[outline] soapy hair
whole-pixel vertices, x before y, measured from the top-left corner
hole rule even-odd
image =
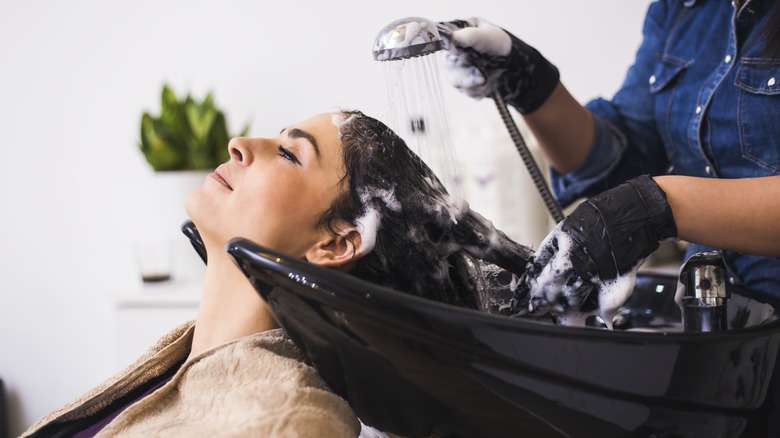
[[[526,264],[532,253],[530,249],[511,240],[484,218],[470,209],[465,201],[452,197],[425,163],[410,150],[402,139],[381,122],[358,111],[343,111],[339,131],[346,171],[342,193],[321,218],[320,223],[334,233],[340,232],[337,225],[342,219],[359,228],[366,254],[358,260],[351,274],[377,284],[438,301],[478,309],[482,304],[469,267],[477,259],[497,265],[519,276],[524,272]]]

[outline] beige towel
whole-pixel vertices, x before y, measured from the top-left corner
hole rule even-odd
[[[358,437],[360,426],[355,414],[344,400],[332,393],[313,368],[303,362],[302,354],[280,328],[249,336],[210,350],[188,361],[165,386],[128,408],[100,433],[98,437],[163,437],[253,437]],[[46,424],[90,415],[153,377],[157,376],[188,355],[191,343],[193,323],[187,323],[165,336],[132,366],[80,398],[42,419],[22,436],[28,435]]]

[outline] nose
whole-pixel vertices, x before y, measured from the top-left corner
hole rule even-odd
[[[228,149],[231,159],[230,161],[242,166],[248,166],[253,163],[256,158],[270,154],[275,150],[276,141],[268,138],[263,138],[235,137],[230,140],[228,144]]]
[[[241,165],[250,165],[252,157],[251,152],[251,139],[244,137],[233,137],[228,144],[228,150],[232,161],[233,161]]]

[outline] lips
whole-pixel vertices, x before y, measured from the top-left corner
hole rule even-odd
[[[230,183],[229,177],[222,164],[216,169],[214,173],[210,174],[216,181],[223,185],[227,188],[232,191],[233,189]]]

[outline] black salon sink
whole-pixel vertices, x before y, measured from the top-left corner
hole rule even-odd
[[[679,333],[679,311],[673,301],[677,278],[663,275],[640,275],[636,292],[627,305],[628,322],[622,330],[610,331],[592,327],[563,327],[541,321],[507,317],[442,304],[384,288],[262,248],[239,238],[228,245],[228,251],[273,310],[280,323],[334,391],[348,400],[363,422],[378,429],[410,437],[431,435],[489,437],[525,436],[618,437],[724,437],[759,436],[764,403],[780,340],[780,323],[775,321],[751,327],[711,333]]]

